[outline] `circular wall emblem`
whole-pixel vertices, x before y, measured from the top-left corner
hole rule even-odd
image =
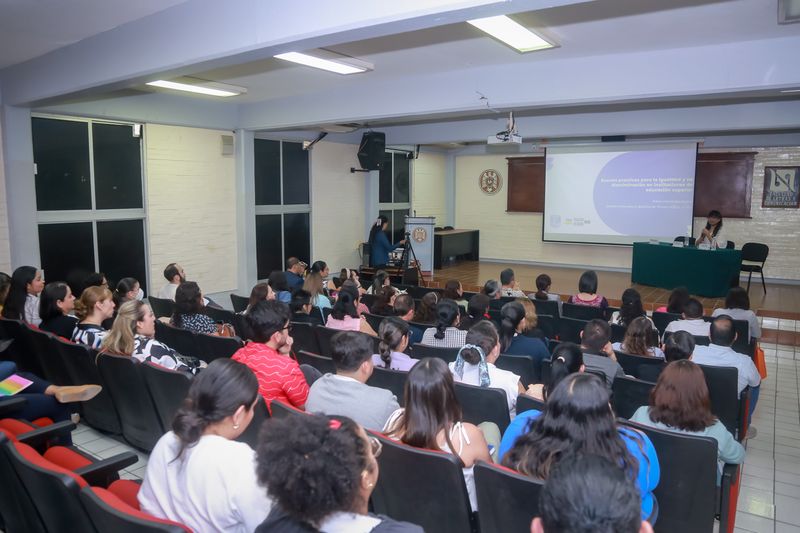
[[[480,174],[479,181],[480,188],[486,195],[493,195],[500,191],[502,184],[502,178],[499,172],[493,169],[487,169]]]
[[[427,232],[423,227],[418,227],[413,230],[412,236],[413,240],[419,243],[424,242],[427,238]]]

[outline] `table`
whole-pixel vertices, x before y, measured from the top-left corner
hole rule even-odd
[[[479,260],[479,230],[456,229],[435,231],[434,236],[434,269],[442,269],[443,261],[450,257],[466,255],[470,260]]]
[[[725,296],[730,287],[738,284],[741,262],[741,251],[728,249],[703,250],[692,247],[675,247],[670,243],[651,244],[644,242],[633,243],[633,255],[631,281],[636,283],[670,289],[680,286],[686,286],[691,294],[709,297],[718,297]]]

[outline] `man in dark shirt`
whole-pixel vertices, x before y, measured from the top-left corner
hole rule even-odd
[[[623,377],[625,374],[618,362],[610,342],[610,327],[607,321],[594,319],[588,322],[581,333],[581,347],[584,353],[584,363],[586,370],[604,374],[607,387],[611,389],[615,377]]]
[[[302,288],[304,281],[303,275],[305,272],[307,265],[296,257],[291,257],[287,259],[286,266],[287,269],[285,273],[287,281],[290,291],[294,291],[296,289]]]

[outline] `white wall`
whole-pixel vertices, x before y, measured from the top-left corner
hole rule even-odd
[[[196,281],[206,294],[236,289],[237,283],[236,186],[234,156],[221,156],[221,135],[232,133],[227,131],[147,124],[145,128],[145,142],[146,202],[148,218],[148,238],[151,284],[156,291],[164,283],[163,270],[168,263],[177,262],[183,266],[189,280]]]
[[[436,226],[443,226],[447,224],[448,216],[446,202],[446,154],[423,152],[413,163],[412,198],[412,207],[417,216],[436,216]]]
[[[333,143],[322,141],[313,147],[310,154],[310,159],[312,210],[311,219],[312,245],[312,260],[325,260],[334,275],[343,267],[354,268],[361,264],[358,249],[359,244],[365,240],[364,229],[365,225],[366,181],[369,177],[369,173],[350,173],[350,167],[359,168],[357,153],[358,145]]]
[[[0,270],[11,275],[13,269],[11,263],[8,218],[7,214],[5,168],[4,162],[3,143],[0,141]],[[2,139],[2,124],[0,124],[0,139]]]

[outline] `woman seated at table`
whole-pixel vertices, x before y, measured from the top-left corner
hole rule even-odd
[[[708,213],[707,222],[700,235],[694,244],[699,247],[703,243],[707,244],[712,248],[727,248],[727,241],[722,231],[723,225],[723,219],[721,213],[717,210],[713,210]]]
[[[725,301],[725,307],[715,309],[712,313],[712,317],[716,317],[720,315],[727,315],[736,320],[746,320],[749,324],[749,339],[757,339],[761,337],[761,329],[757,318],[754,312],[750,308],[750,303],[747,291],[741,287],[732,287],[727,294]]]
[[[597,294],[598,282],[596,271],[589,270],[584,272],[580,277],[578,287],[579,293],[570,297],[568,303],[596,307],[606,309],[609,305],[605,297]]]
[[[637,317],[627,327],[623,341],[611,344],[613,349],[627,354],[640,356],[664,358],[664,353],[658,346],[658,332],[647,317]]]

